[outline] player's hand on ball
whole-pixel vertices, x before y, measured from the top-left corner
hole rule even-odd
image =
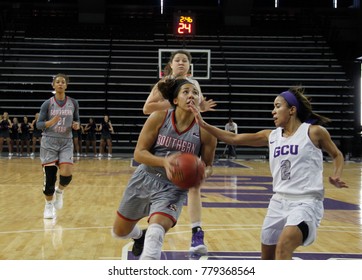
[[[164,167],[166,171],[167,176],[169,180],[173,180],[172,179],[174,175],[173,175],[175,171],[176,164],[176,160],[177,156],[181,153],[174,153],[176,154],[172,154],[165,157]]]
[[[183,189],[188,189],[194,187],[200,186],[204,179],[206,174],[205,171],[205,164],[200,158],[193,154],[187,153],[177,153],[172,159],[173,169],[172,167],[171,175],[169,178],[172,182],[174,184],[179,187]]]

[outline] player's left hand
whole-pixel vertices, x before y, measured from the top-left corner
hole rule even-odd
[[[200,103],[200,111],[203,112],[211,111],[215,111],[214,107],[218,106],[217,105],[217,103],[212,99],[207,100],[205,96],[204,98]]]

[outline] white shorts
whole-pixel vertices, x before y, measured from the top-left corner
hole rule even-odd
[[[307,237],[303,244],[304,247],[311,244],[316,240],[317,229],[323,216],[324,210],[323,201],[315,198],[308,198],[296,200],[297,199],[288,199],[277,194],[274,194],[270,201],[267,213],[262,227],[261,238],[262,244],[269,245],[276,245],[283,229],[286,226],[295,226],[304,221],[308,226],[309,232]]]

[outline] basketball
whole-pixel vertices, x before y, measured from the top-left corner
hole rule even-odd
[[[176,167],[171,181],[180,188],[185,189],[200,185],[204,177],[205,169],[205,165],[203,161],[198,157],[193,154],[185,153],[180,153],[176,158]]]

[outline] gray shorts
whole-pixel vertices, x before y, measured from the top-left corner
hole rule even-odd
[[[315,241],[317,233],[317,229],[323,216],[324,210],[323,201],[315,198],[308,198],[300,200],[290,200],[281,197],[277,194],[274,194],[270,201],[267,213],[262,227],[261,238],[261,242],[266,245],[276,245],[282,231],[285,226],[295,226],[304,221],[308,225],[309,233],[307,239],[303,242],[303,247],[311,244]]]
[[[178,219],[187,196],[187,190],[183,190],[171,183],[170,181],[143,170],[142,165],[140,165],[133,174],[124,193],[118,209],[118,214],[127,220],[136,221],[143,218],[157,213],[161,213],[173,220],[175,225]]]
[[[41,137],[40,154],[40,158],[42,165],[57,164],[59,165],[63,163],[69,164],[73,164],[73,139],[69,138],[60,138],[45,136]]]

